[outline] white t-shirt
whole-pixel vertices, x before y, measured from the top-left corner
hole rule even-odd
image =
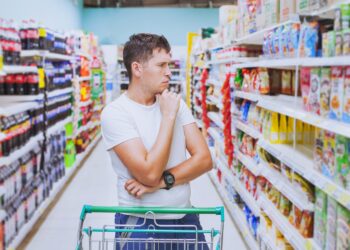
[[[113,147],[128,140],[135,138],[140,138],[147,150],[150,150],[156,140],[160,126],[161,120],[161,113],[159,104],[157,101],[150,106],[142,105],[128,98],[125,93],[114,101],[106,106],[103,111],[101,117],[102,135],[112,161],[112,165],[118,177],[117,185],[119,202],[119,206],[140,206],[163,207],[190,207],[190,197],[191,193],[189,184],[178,185],[168,190],[161,189],[153,193],[143,195],[142,199],[137,199],[132,196],[124,189],[124,185],[127,180],[133,178],[131,174],[113,150]],[[175,122],[173,138],[169,159],[165,169],[172,168],[186,160],[186,146],[183,126],[195,122],[194,118],[184,102],[181,99],[180,107]],[[169,219],[175,219],[182,218],[184,215],[161,215],[156,218]]]

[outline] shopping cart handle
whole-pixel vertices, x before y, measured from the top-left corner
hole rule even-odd
[[[224,207],[200,208],[180,208],[158,207],[132,207],[110,206],[100,206],[84,205],[81,214],[80,219],[85,220],[86,213],[120,213],[141,214],[145,214],[149,212],[152,212],[156,214],[213,214],[221,216],[221,221],[224,221]]]

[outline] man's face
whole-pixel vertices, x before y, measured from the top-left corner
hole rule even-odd
[[[143,63],[142,81],[145,87],[151,92],[155,94],[161,94],[164,90],[168,88],[171,76],[171,72],[169,68],[169,64],[171,61],[171,54],[166,52],[164,49],[154,49],[152,58],[147,62]]]

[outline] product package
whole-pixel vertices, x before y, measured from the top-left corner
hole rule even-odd
[[[350,30],[349,28],[344,30],[343,31],[343,40],[342,38],[343,44],[343,55],[350,55]]]
[[[342,116],[342,112],[343,94],[343,85],[344,81],[343,74],[343,68],[341,67],[332,67],[331,70],[332,77],[331,82],[331,89],[330,110],[330,118],[336,120],[340,120]]]
[[[337,135],[336,138],[336,157],[337,179],[337,183],[341,186],[348,190],[350,190],[350,167],[349,156],[350,148],[349,150],[350,143],[350,139],[347,138],[341,135]]]
[[[322,169],[322,173],[330,179],[335,180],[337,172],[336,169],[335,153],[336,149],[336,137],[335,133],[327,131],[325,131],[324,138],[323,158]]]
[[[309,97],[310,93],[310,82],[311,72],[311,68],[310,68],[305,67],[301,69],[300,74],[300,80],[302,96],[304,109],[307,111],[310,111]]]
[[[327,33],[328,37],[328,56],[331,57],[335,56],[336,44],[336,32],[334,31],[330,31]]]
[[[311,202],[314,202],[315,198],[315,187],[301,176],[298,174],[294,172],[293,173],[293,184],[295,188],[295,190],[298,190],[300,194],[301,192],[305,198]]]
[[[326,117],[327,118],[329,117],[330,103],[331,83],[331,72],[330,68],[322,68],[321,73],[321,79],[320,98],[320,113],[322,117]]]
[[[323,158],[324,142],[325,144],[324,135],[324,130],[319,128],[316,128],[315,133],[315,140],[314,159],[314,167],[317,171],[322,172]]]
[[[337,250],[346,249],[350,249],[350,211],[346,208],[340,205],[338,205],[337,215],[336,236],[337,237],[336,244]]]
[[[335,56],[341,56],[343,53],[343,32],[341,31],[337,31],[336,34],[336,39],[335,52]]]
[[[302,236],[306,238],[312,238],[313,236],[313,232],[314,216],[313,212],[307,211],[303,211],[302,213],[302,217],[300,225],[299,231]]]
[[[342,117],[342,121],[347,122],[345,123],[350,123],[350,66],[349,66],[345,68],[344,84],[343,99],[343,104],[342,113],[343,111]]]
[[[336,239],[337,223],[337,201],[332,198],[328,196],[327,205],[327,222],[326,241],[326,248],[324,249],[336,249],[336,245],[337,237]]]
[[[313,68],[311,71],[310,82],[310,86],[309,101],[311,112],[315,114],[320,114],[320,98],[321,78],[321,68]]]
[[[295,14],[296,8],[296,4],[295,0],[281,0],[280,3],[280,22],[289,21],[293,13],[294,14]]]
[[[317,244],[317,245],[321,247],[321,249],[325,249],[325,241],[327,225],[327,194],[325,193],[321,190],[317,188],[316,189],[316,193],[315,210],[314,235],[314,239]]]
[[[309,0],[296,0],[297,13],[304,12],[308,10],[309,10]]]
[[[292,92],[292,72],[287,70],[283,70],[282,73],[282,94],[290,95],[294,94]]]

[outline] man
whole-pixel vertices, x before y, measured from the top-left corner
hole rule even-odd
[[[203,137],[198,128],[190,111],[178,95],[167,90],[171,76],[169,65],[171,61],[170,46],[165,37],[152,34],[140,34],[132,35],[124,47],[123,56],[124,62],[130,78],[130,84],[127,92],[105,107],[101,115],[102,134],[112,161],[112,165],[118,176],[118,186],[119,206],[183,207],[191,207],[190,198],[191,192],[189,182],[212,169],[212,162],[209,150]],[[164,225],[195,225],[201,230],[198,215],[157,215],[157,223]],[[122,214],[115,214],[115,224],[141,224],[144,220],[137,216]],[[133,234],[126,235],[129,238],[188,238],[188,235],[173,235],[169,234],[157,235]],[[148,219],[144,228],[148,228],[149,224],[154,224],[153,220]],[[204,241],[204,236],[199,234],[199,240]],[[191,157],[187,159],[186,150],[190,153]],[[117,237],[125,237],[123,234]]]

